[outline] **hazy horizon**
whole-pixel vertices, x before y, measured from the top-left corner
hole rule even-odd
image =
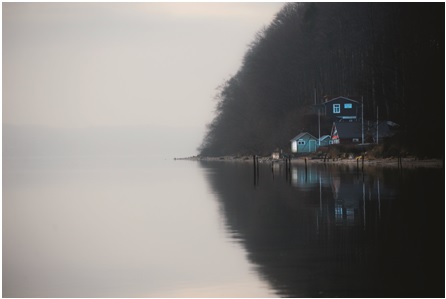
[[[160,137],[153,143],[164,142],[179,145],[177,150],[172,149],[171,155],[194,155],[204,135],[208,123],[212,120],[216,103],[213,99],[217,93],[217,88],[238,71],[245,53],[257,33],[271,22],[281,7],[281,3],[74,3],[11,3],[2,4],[3,48],[3,124],[34,130],[51,128],[67,130],[97,128],[158,128]],[[10,142],[3,136],[4,144]],[[171,141],[177,138],[180,144]]]

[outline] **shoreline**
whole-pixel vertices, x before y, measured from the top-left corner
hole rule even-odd
[[[379,158],[373,159],[365,157],[364,162],[364,166],[398,167],[406,168],[413,167],[436,168],[444,168],[443,161],[440,159],[419,159],[412,157],[401,158],[401,166],[398,162],[398,158]],[[291,159],[291,164],[315,164],[338,165],[362,165],[362,159],[352,158],[347,158],[327,159],[324,163],[324,159],[316,159],[308,157],[299,157]],[[252,156],[231,156],[211,157],[191,156],[193,157],[178,158],[174,158],[174,160],[205,161],[234,162],[252,163]],[[267,163],[285,163],[285,159],[273,159],[270,157],[266,157],[258,156],[258,162],[262,164]]]

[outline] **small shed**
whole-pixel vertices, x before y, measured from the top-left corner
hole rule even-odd
[[[291,149],[292,153],[311,153],[316,151],[317,147],[317,143],[318,139],[309,133],[307,132],[302,132],[290,140],[291,144]]]
[[[280,159],[282,155],[282,151],[278,149],[276,149],[276,150],[272,152],[271,158],[275,160],[276,160]]]
[[[325,135],[320,137],[318,143],[318,147],[321,146],[329,146],[327,145],[331,144],[331,136],[329,135]]]

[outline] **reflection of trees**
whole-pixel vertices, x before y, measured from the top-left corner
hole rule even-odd
[[[268,281],[280,296],[303,297],[335,296],[346,297],[411,297],[442,296],[444,292],[444,228],[441,222],[444,218],[443,213],[432,213],[430,221],[426,221],[429,205],[417,198],[417,185],[413,182],[419,180],[442,192],[435,182],[443,182],[440,174],[427,173],[420,177],[417,171],[406,171],[399,177],[397,171],[383,169],[361,174],[354,169],[334,167],[323,168],[309,167],[305,177],[305,168],[291,168],[291,179],[286,178],[283,170],[266,167],[260,167],[260,178],[257,187],[252,184],[252,168],[250,164],[231,164],[203,162],[202,167],[208,168],[207,177],[221,204],[221,212],[225,217],[228,230],[246,248],[250,260],[257,268],[260,275]],[[434,234],[427,236],[426,231],[440,232],[440,238]],[[422,242],[435,247],[425,247]],[[432,265],[434,273],[429,270]]]

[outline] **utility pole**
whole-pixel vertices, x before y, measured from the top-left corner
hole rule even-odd
[[[363,96],[361,96],[361,100],[362,112],[361,120],[362,130],[362,144],[364,144],[364,117]]]
[[[320,131],[320,111],[318,107],[318,135],[319,133],[318,140],[319,145],[318,143],[319,147],[320,145],[321,140],[319,139],[321,138],[320,134],[321,136]]]
[[[377,105],[377,114],[376,129],[376,144],[379,144],[379,123],[378,118],[379,120],[378,115],[379,108]]]
[[[320,147],[320,136],[321,138],[320,133],[320,108],[317,104],[317,94],[316,87],[314,87],[314,102],[316,109],[317,107],[318,115],[318,144]]]

